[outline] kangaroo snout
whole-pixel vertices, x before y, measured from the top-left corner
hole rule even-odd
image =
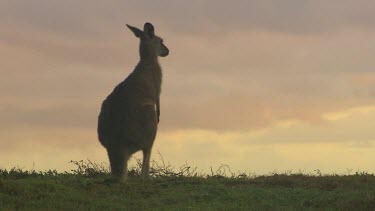
[[[163,57],[165,57],[169,55],[169,49],[167,48],[164,49],[166,50],[163,50],[160,56]]]

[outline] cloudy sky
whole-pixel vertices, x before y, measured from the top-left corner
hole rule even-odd
[[[145,22],[153,23],[157,34],[163,38],[170,51],[170,56],[160,59],[164,74],[161,101],[161,122],[152,157],[157,160],[157,150],[163,155],[164,159],[177,166],[187,163],[204,170],[225,163],[235,170],[260,173],[290,170],[312,172],[315,168],[327,172],[346,173],[348,169],[375,172],[375,2],[371,0],[305,0],[197,1],[148,1],[50,0],[0,0],[0,135],[0,168],[50,169],[71,170],[70,160],[88,159],[107,163],[106,151],[97,141],[96,124],[102,100],[131,72],[138,61],[138,41],[124,24],[130,24],[141,28]]]

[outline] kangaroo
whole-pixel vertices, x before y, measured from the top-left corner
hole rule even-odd
[[[99,142],[106,148],[108,154],[112,177],[125,183],[127,176],[127,163],[132,154],[140,150],[143,152],[143,159],[141,177],[145,179],[149,178],[150,170],[150,159],[152,147],[156,136],[160,113],[160,97],[162,78],[162,71],[158,61],[158,56],[165,57],[169,54],[169,49],[163,44],[163,39],[155,35],[154,30],[154,26],[150,23],[145,23],[143,31],[135,27],[128,25],[127,26],[140,41],[139,54],[140,52],[140,60],[131,74],[123,81],[115,87],[111,94],[103,101],[100,113],[98,117],[98,127],[97,129]]]

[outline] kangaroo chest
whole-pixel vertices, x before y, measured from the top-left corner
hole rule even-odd
[[[160,94],[161,90],[162,77],[161,68],[158,66],[143,66],[143,68],[142,69],[138,69],[137,72],[136,76],[137,86],[144,95],[153,99],[151,100],[157,100]]]

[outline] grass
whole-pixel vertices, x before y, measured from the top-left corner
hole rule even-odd
[[[29,171],[20,169],[0,170],[0,210],[375,210],[375,176],[361,171],[351,175],[323,175],[318,171],[314,174],[292,173],[274,173],[260,176],[230,172],[228,166],[223,166],[209,174],[197,173],[197,169],[186,165],[176,170],[162,159],[159,163],[153,162],[151,172],[153,180],[143,181],[139,178],[140,170],[140,162],[129,170],[130,179],[126,184],[122,184],[109,182],[108,167],[88,161],[71,161],[77,168],[71,172],[59,173],[55,171],[38,172],[33,170]]]

